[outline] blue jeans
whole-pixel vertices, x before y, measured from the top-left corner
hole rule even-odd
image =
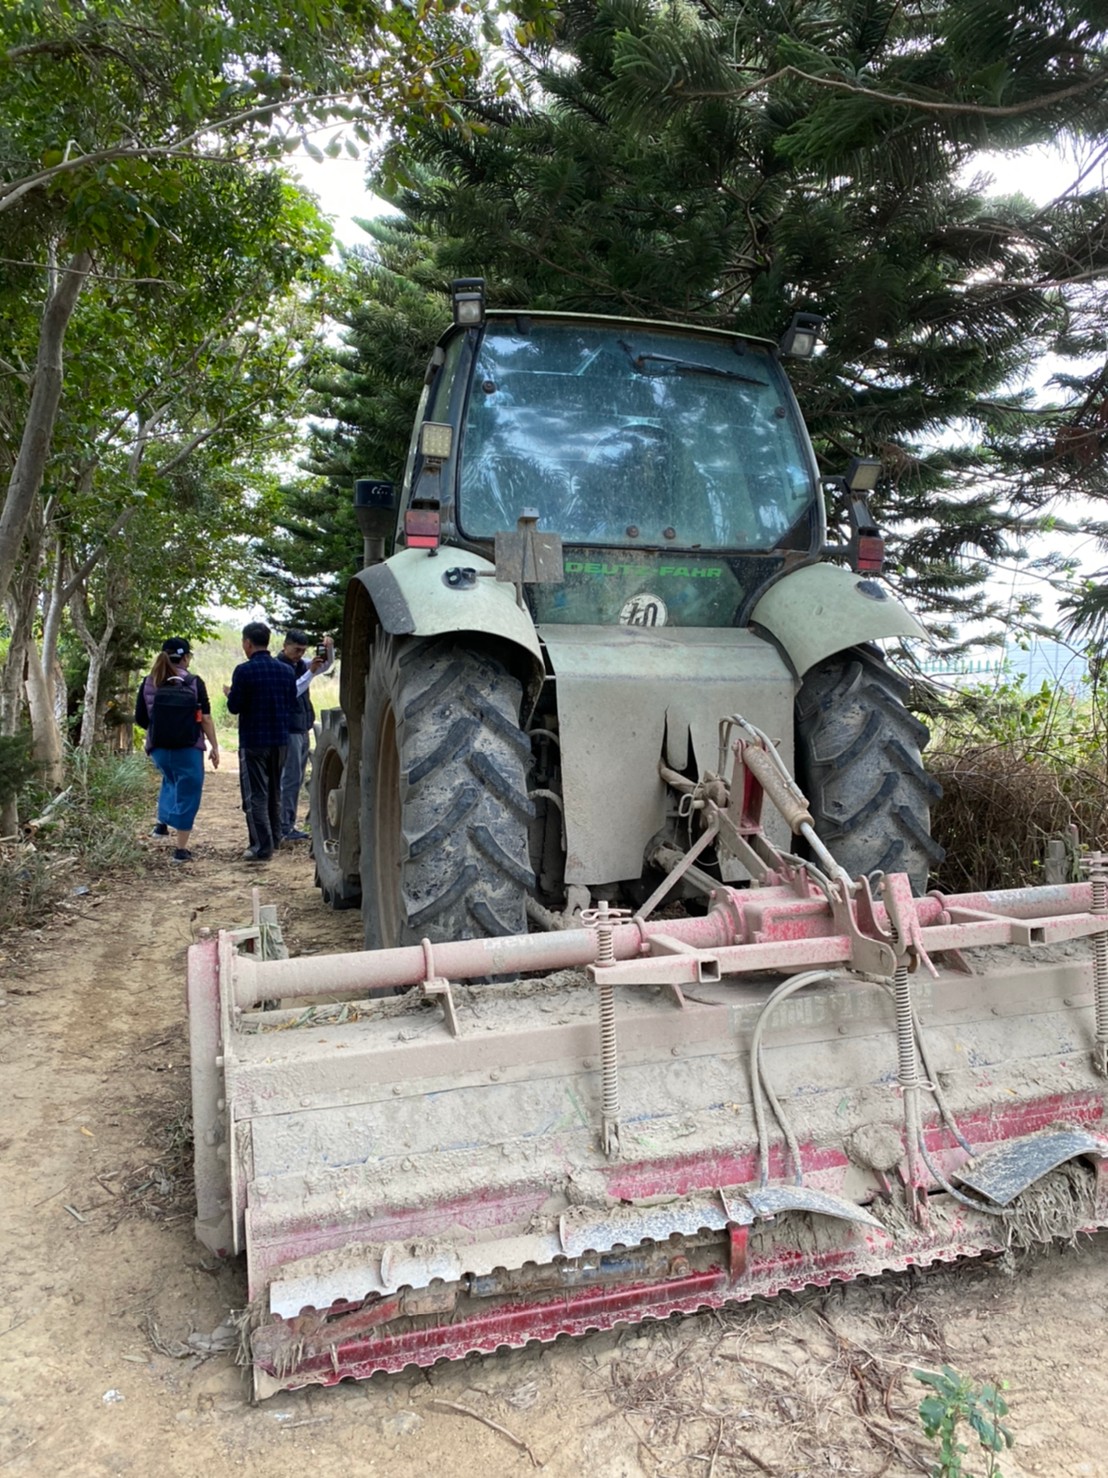
[[[150,751],[150,758],[162,776],[157,809],[157,820],[172,829],[188,831],[192,829],[200,805],[204,778],[204,752],[194,747],[183,749],[156,748]]]
[[[309,731],[289,733],[288,742],[281,783],[280,816],[282,837],[287,837],[296,826],[296,818],[300,793],[303,786],[309,754]]]

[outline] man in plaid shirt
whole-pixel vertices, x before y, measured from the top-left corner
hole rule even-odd
[[[227,693],[227,711],[238,716],[240,783],[250,845],[242,857],[250,863],[267,863],[279,843],[281,779],[290,727],[297,710],[296,679],[292,668],[274,659],[269,652],[270,629],[262,622],[250,622],[243,628],[242,645],[247,661],[236,666]]]

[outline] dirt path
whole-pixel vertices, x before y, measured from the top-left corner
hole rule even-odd
[[[975,1380],[1007,1380],[1017,1447],[1001,1471],[1064,1478],[1108,1474],[1101,1420],[1108,1398],[1108,1237],[1022,1264],[1017,1276],[977,1264],[605,1336],[322,1391],[294,1393],[253,1408],[230,1354],[203,1348],[244,1295],[240,1268],[210,1263],[192,1238],[184,1141],[189,1074],[183,1019],[185,951],[199,929],[247,920],[252,883],[276,904],[293,954],[356,948],[361,928],[356,913],[331,914],[318,903],[306,848],[280,854],[260,877],[238,859],[246,840],[233,771],[209,777],[191,867],[174,868],[164,845],[150,841],[147,874],[139,884],[96,881],[50,926],[7,946],[0,1027],[0,1473],[7,1474],[215,1475],[234,1469],[271,1478],[376,1474],[410,1478],[439,1472],[462,1478],[531,1471],[609,1477],[921,1473],[935,1457],[914,1416],[922,1392],[910,1371],[946,1360]]]

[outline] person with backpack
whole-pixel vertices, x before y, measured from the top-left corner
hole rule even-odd
[[[188,845],[202,797],[204,752],[207,747],[213,770],[219,766],[219,748],[204,680],[188,671],[192,651],[186,639],[173,636],[165,641],[150,674],[143,680],[136,699],[135,724],[146,730],[145,749],[162,776],[154,835],[167,837],[172,829],[176,834],[176,845],[171,858],[175,864],[194,860]]]

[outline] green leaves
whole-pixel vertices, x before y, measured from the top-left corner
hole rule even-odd
[[[459,105],[470,132],[434,125],[389,147],[377,184],[431,243],[440,281],[481,268],[497,303],[698,321],[777,339],[797,307],[828,314],[827,342],[816,359],[791,371],[824,474],[833,475],[857,452],[881,457],[886,470],[874,507],[892,542],[902,588],[927,613],[968,622],[990,611],[981,587],[991,561],[1018,557],[1024,527],[1056,498],[1102,496],[1108,432],[1096,419],[1104,393],[1094,382],[1105,362],[1103,296],[1108,270],[1105,190],[1090,184],[1045,209],[1020,198],[988,200],[987,187],[964,180],[974,150],[1056,137],[1062,115],[1038,97],[1063,74],[1065,50],[1082,37],[1073,65],[1084,90],[1064,115],[1075,129],[1108,132],[1108,50],[1086,0],[1039,7],[961,0],[926,7],[876,0],[781,5],[758,0],[676,6],[656,0],[574,0],[563,7],[556,51],[540,41],[529,48],[530,102],[503,104],[488,78],[473,84]],[[1058,406],[1039,405],[1026,386],[1046,354],[1071,357],[1056,380]]]
[[[938,1372],[915,1370],[914,1378],[934,1392],[922,1400],[918,1408],[920,1420],[926,1436],[939,1442],[939,1461],[932,1470],[933,1478],[971,1478],[962,1463],[970,1449],[956,1439],[962,1423],[969,1426],[985,1456],[985,1478],[1002,1478],[994,1455],[1013,1446],[1014,1435],[999,1419],[1008,1414],[1008,1406],[995,1386],[985,1383],[978,1387],[945,1363]]]

